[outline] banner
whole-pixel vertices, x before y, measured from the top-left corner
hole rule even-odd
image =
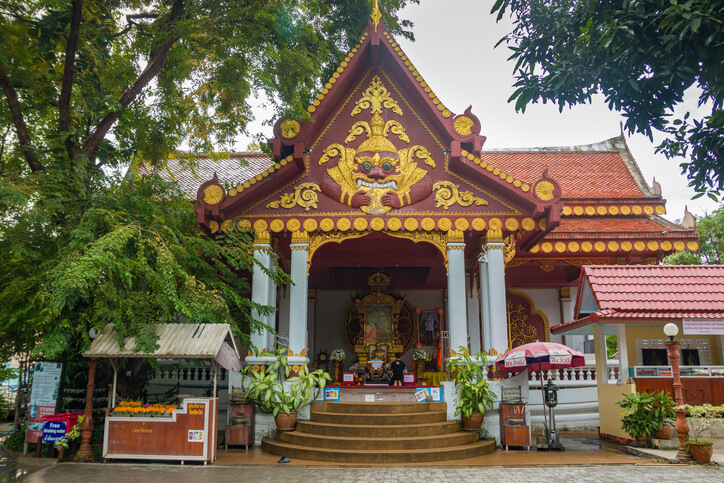
[[[59,389],[62,370],[62,363],[34,362],[33,380],[30,400],[28,426],[25,441],[27,443],[36,443],[41,440],[43,433],[43,416],[54,415],[59,395],[58,393]]]

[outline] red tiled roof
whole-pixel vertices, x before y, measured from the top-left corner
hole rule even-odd
[[[215,171],[221,184],[234,184],[241,183],[263,172],[273,164],[268,154],[258,152],[242,152],[231,154],[227,157],[217,160],[208,157],[198,156],[194,160],[197,164],[194,169],[190,169],[191,160],[168,158],[168,170],[159,170],[159,174],[166,179],[175,179],[179,184],[183,192],[187,194],[190,198],[195,199],[200,185],[212,179]],[[143,165],[139,170],[139,174],[143,175],[151,171]]]
[[[559,226],[550,233],[639,233],[643,232],[654,233],[660,233],[671,229],[672,228],[649,218],[600,217],[590,218],[570,218],[564,217],[561,221]]]
[[[560,184],[563,198],[574,199],[592,198],[599,199],[646,198],[637,184],[619,152],[539,152],[535,151],[525,152],[483,151],[480,159],[517,179],[533,184],[547,168],[548,174]]]
[[[619,323],[632,319],[643,322],[647,319],[718,318],[724,317],[724,266],[720,265],[692,266],[640,265],[630,266],[584,266],[579,287],[579,295],[583,290],[584,284],[588,283],[597,302],[599,310],[582,318],[551,327],[553,333],[558,334],[581,328],[594,323]]]
[[[724,266],[585,266],[581,277],[588,281],[601,310],[607,309],[618,312],[655,312],[688,313],[717,311],[724,316]]]

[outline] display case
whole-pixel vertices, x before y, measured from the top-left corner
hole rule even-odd
[[[181,405],[170,414],[164,415],[150,415],[128,414],[121,415],[107,414],[105,421],[103,459],[139,459],[158,460],[193,461],[213,462],[216,458],[218,419],[218,398],[186,398]]]
[[[224,443],[227,450],[229,446],[243,446],[247,449],[254,444],[255,436],[255,407],[253,403],[239,404],[233,403],[229,405],[228,415],[229,413],[229,420],[225,429],[225,439]]]

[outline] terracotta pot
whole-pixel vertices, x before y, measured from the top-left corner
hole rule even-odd
[[[663,425],[661,430],[655,432],[654,436],[658,439],[663,440],[667,440],[671,438],[671,426],[669,425]]]
[[[484,414],[477,411],[474,411],[469,418],[462,414],[461,413],[462,431],[473,432],[479,432],[482,426],[484,419]]]
[[[648,435],[641,435],[635,437],[636,444],[642,446],[646,446],[648,442]]]
[[[297,412],[293,411],[289,414],[286,414],[281,410],[275,418],[275,422],[277,427],[277,431],[294,431],[297,420]]]
[[[713,444],[709,443],[703,444],[698,444],[689,442],[689,451],[693,458],[695,462],[700,463],[708,463],[711,459],[713,452]]]

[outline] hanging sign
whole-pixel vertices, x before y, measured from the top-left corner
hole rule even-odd
[[[516,352],[512,352],[507,354],[505,358],[505,362],[504,364],[506,368],[522,367],[526,367],[526,358],[525,351],[518,351]]]
[[[61,375],[62,371],[62,363],[38,362],[34,364],[33,381],[31,391],[27,432],[25,441],[28,443],[36,443],[42,438],[44,421],[43,417],[55,414]]]
[[[683,333],[687,335],[724,335],[724,319],[698,318],[682,318],[683,326]]]
[[[549,361],[551,365],[570,365],[572,357],[571,354],[566,351],[557,349],[549,349]]]

